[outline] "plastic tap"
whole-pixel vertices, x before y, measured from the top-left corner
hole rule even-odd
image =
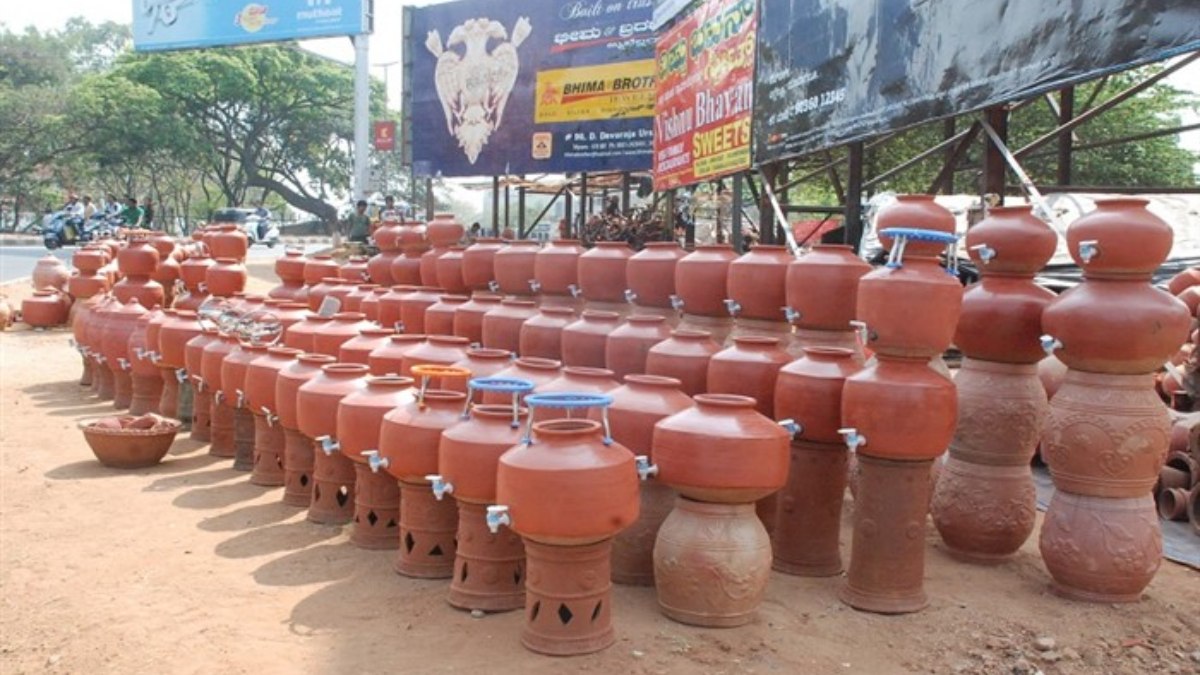
[[[130,369],[130,362],[126,359],[120,356],[117,360],[119,368],[124,371]]]
[[[214,402],[219,404],[224,400],[225,396],[223,390],[218,389],[214,393]]]
[[[541,289],[541,285],[539,281],[535,279],[530,279],[528,283],[530,288],[533,293],[539,293]]]
[[[141,347],[134,348],[134,353],[137,359],[141,360],[145,360],[147,356],[150,352]]]
[[[404,323],[401,321],[396,321],[393,325],[394,330],[398,333],[404,333]]]
[[[367,459],[368,466],[373,473],[378,473],[382,469],[386,469],[390,464],[389,460],[385,457],[381,457],[378,450],[373,449],[369,450],[361,451],[360,454]]]
[[[684,306],[684,302],[682,298],[677,295],[673,294],[669,296],[669,301],[672,308],[677,311],[682,311]]]
[[[273,426],[279,420],[278,415],[272,413],[269,408],[265,406],[261,406],[260,409],[263,414],[266,421],[269,426]]]
[[[438,474],[425,475],[425,479],[431,483],[431,488],[435,498],[439,501],[443,500],[446,494],[453,493],[454,489],[453,484],[444,480],[444,477]]]
[[[500,287],[498,282],[494,280],[490,280],[487,284],[487,286],[490,292],[495,293],[499,291]]]
[[[1052,356],[1055,351],[1063,348],[1063,343],[1058,339],[1053,336],[1047,334],[1040,337],[1040,342],[1043,350],[1047,355]]]
[[[175,370],[175,374],[177,382],[181,384],[186,383],[188,376],[186,369],[180,368]]]
[[[843,428],[838,430],[845,440],[846,445],[850,452],[856,452],[857,448],[867,444],[867,440],[865,436],[861,435],[856,428]]]
[[[856,333],[862,345],[866,345],[870,337],[870,332],[868,326],[864,321],[857,320],[853,320],[848,323]]]
[[[505,505],[490,505],[486,507],[486,521],[489,531],[494,534],[499,533],[501,525],[511,527],[512,521],[509,512],[509,507]]]
[[[796,310],[790,307],[782,307],[781,309],[787,323],[793,323],[802,318],[803,315],[801,311]]]
[[[632,289],[625,289],[624,294],[624,298],[627,303],[631,304],[635,304],[638,296]]]
[[[331,456],[335,452],[340,451],[340,444],[328,435],[323,435],[312,439],[318,443],[321,449],[327,456]]]
[[[1093,258],[1100,254],[1099,242],[1096,240],[1087,240],[1079,242],[1078,253],[1080,258],[1084,264],[1090,263]]]
[[[235,407],[240,408],[244,407],[245,401],[245,395],[243,391],[237,388],[236,392]]]
[[[803,433],[804,429],[803,425],[790,418],[788,419],[781,420],[777,423],[793,437],[797,436]]]
[[[579,298],[582,294],[582,290],[578,285],[574,284],[570,284],[566,287],[569,293],[573,298]]]
[[[986,244],[979,244],[970,247],[970,250],[978,253],[980,260],[986,265],[997,256],[996,250]]]
[[[740,303],[733,299],[728,298],[723,301],[730,316],[736,317],[742,310]]]
[[[653,476],[657,476],[659,470],[657,465],[651,464],[648,456],[644,455],[636,455],[635,460],[636,470],[640,480],[644,481]]]

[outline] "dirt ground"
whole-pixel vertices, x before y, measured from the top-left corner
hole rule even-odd
[[[0,336],[0,673],[548,673],[579,672],[640,674],[695,673],[1200,673],[1200,572],[1166,562],[1139,604],[1093,606],[1053,596],[1033,536],[1014,561],[995,567],[968,566],[948,558],[933,527],[929,527],[926,580],[931,606],[915,616],[885,617],[855,612],[836,600],[839,579],[802,579],[773,573],[765,603],[750,626],[707,631],[674,623],[657,612],[653,589],[615,587],[616,645],[599,654],[562,660],[531,654],[519,645],[520,612],[474,618],[445,604],[446,583],[406,579],[391,571],[391,553],[354,549],[342,528],[309,524],[301,510],[280,504],[280,490],[257,487],[197,443],[181,438],[161,466],[128,472],[108,469],[95,462],[76,423],[111,411],[77,384],[80,367],[65,330],[37,333],[20,326]],[[851,502],[847,499],[842,554],[847,557]]]

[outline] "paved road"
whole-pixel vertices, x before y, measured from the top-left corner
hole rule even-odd
[[[6,282],[30,276],[38,258],[45,256],[48,252],[43,246],[0,246],[0,283]],[[249,258],[275,258],[281,256],[284,250],[284,246],[278,246],[272,250],[262,246],[255,246],[250,249]],[[74,248],[67,248],[49,252],[65,262],[69,265]],[[306,252],[311,252],[328,246],[325,244],[311,244],[306,247]]]

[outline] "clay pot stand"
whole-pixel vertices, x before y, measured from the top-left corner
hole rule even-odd
[[[447,600],[450,605],[459,609],[498,612],[517,610],[525,606],[526,591],[525,586],[526,567],[524,545],[520,537],[504,526],[496,535],[490,532],[486,523],[486,504],[458,501],[457,545],[453,573]]]
[[[313,442],[312,484],[312,499],[308,509],[308,521],[320,524],[343,525],[352,521],[354,513],[356,475],[353,462],[343,455],[337,452],[326,454],[319,443]],[[290,457],[285,457],[285,467],[290,466]]]
[[[415,578],[432,579],[453,578],[456,553],[455,535],[458,527],[458,515],[455,500],[437,500],[427,483],[413,483],[400,481],[400,546],[394,569],[399,575]]]
[[[354,525],[350,537],[351,543],[360,548],[371,550],[394,550],[400,547],[400,490],[395,478],[385,473],[374,472],[367,464],[355,463],[355,492],[353,521]]]
[[[283,429],[276,418],[263,414],[255,414],[254,419],[254,437],[253,460],[250,479],[252,484],[268,487],[284,486],[284,447],[285,437]]]
[[[579,546],[556,546],[525,539],[527,565],[525,621],[521,636],[522,645],[537,653],[558,656],[582,655],[603,650],[615,642],[611,611],[612,602],[610,577],[611,539]]]
[[[312,474],[316,449],[312,440],[297,430],[284,427],[283,462],[282,460],[284,489],[281,501],[286,505],[308,509],[311,505],[313,489]]]

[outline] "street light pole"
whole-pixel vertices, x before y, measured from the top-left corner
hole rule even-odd
[[[390,109],[390,105],[389,74],[390,68],[401,63],[399,60],[389,62],[372,64],[372,67],[383,68],[385,89],[385,104],[387,104],[387,108]]]
[[[369,176],[370,110],[369,37],[367,33],[353,36],[355,51],[354,124],[354,173],[353,190],[358,199],[365,198],[367,193],[367,184]]]

